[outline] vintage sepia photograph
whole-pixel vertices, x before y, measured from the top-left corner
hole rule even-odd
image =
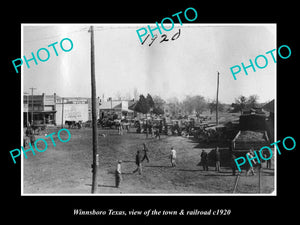
[[[21,195],[224,195],[276,195],[276,150],[272,144],[276,141],[276,86],[277,28],[275,23],[259,24],[173,24],[164,24],[168,31],[153,24],[63,24],[21,24],[21,41],[22,49],[20,58],[13,61],[13,69],[21,75],[22,140],[23,152],[21,156]],[[140,39],[137,30],[142,28],[148,31]],[[282,55],[287,55],[282,47]]]

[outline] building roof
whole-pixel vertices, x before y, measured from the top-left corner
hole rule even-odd
[[[270,112],[274,113],[274,105],[275,101],[273,98],[273,100],[264,105],[262,108],[267,111]]]
[[[109,110],[113,109],[116,110],[129,111],[128,106],[128,102],[126,101],[118,100],[116,101],[112,101],[102,102],[100,106],[99,107],[100,110]]]

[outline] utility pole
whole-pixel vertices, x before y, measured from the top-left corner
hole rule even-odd
[[[261,171],[262,167],[260,163],[258,166],[258,176],[259,174],[258,178],[259,180],[258,181],[259,193],[261,193],[262,189],[262,184],[261,177],[262,179]]]
[[[27,99],[26,101],[27,105],[27,109],[26,124],[27,129],[28,128],[28,124],[29,120],[28,122],[29,117],[28,119],[29,109],[29,93],[25,92],[23,93],[26,95]]]
[[[218,76],[217,77],[217,89],[216,104],[216,125],[219,125],[218,116],[218,99],[219,85],[219,72],[217,72]]]
[[[90,28],[89,32],[91,32],[91,85],[92,105],[92,128],[93,154],[92,175],[92,186],[91,193],[96,193],[97,191],[97,173],[99,161],[98,158],[99,157],[97,149],[97,137],[98,139],[97,130],[97,120],[96,103],[97,105],[96,98],[96,91],[95,70],[95,65],[94,44],[94,31],[93,26],[90,26]]]
[[[63,124],[64,114],[64,98],[62,98],[62,117],[61,128],[63,128]]]
[[[28,88],[31,89],[32,100],[31,103],[32,103],[31,106],[31,126],[33,126],[33,120],[34,122],[33,117],[33,112],[34,108],[33,103],[33,90],[37,88]]]

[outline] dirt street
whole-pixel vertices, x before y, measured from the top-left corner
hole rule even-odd
[[[104,130],[98,129],[98,141],[100,160],[98,183],[98,194],[110,194],[201,194],[232,193],[236,177],[232,175],[228,162],[228,150],[226,146],[219,145],[221,153],[221,172],[216,172],[212,160],[209,165],[209,171],[203,171],[202,166],[196,166],[200,161],[201,150],[206,149],[209,154],[214,149],[216,144],[212,143],[203,145],[195,140],[183,137],[162,135],[160,140],[151,137],[147,139],[144,134],[138,134],[133,131],[120,136],[116,130]],[[28,159],[23,158],[23,190],[24,194],[91,194],[92,168],[92,131],[89,127],[81,129],[70,129],[72,139],[66,143],[61,142],[55,136],[56,148],[52,144],[49,137],[48,148],[45,152],[36,152],[35,157],[28,151]],[[258,174],[246,177],[243,171],[236,193],[258,193]],[[136,150],[142,150],[143,141],[148,146],[150,162],[144,161],[142,165],[143,174],[131,173],[136,169],[135,160]],[[265,169],[264,162],[262,173],[262,193],[271,193],[274,189],[274,169]],[[120,188],[115,188],[115,171],[118,160],[122,160],[122,180]],[[172,168],[169,156],[172,145],[177,152],[177,166]],[[48,128],[48,133],[57,132],[58,128]]]

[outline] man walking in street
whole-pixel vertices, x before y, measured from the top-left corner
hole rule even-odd
[[[138,150],[136,154],[135,160],[135,164],[136,162],[137,167],[133,172],[133,173],[138,172],[139,172],[140,176],[142,173],[142,157],[139,150]]]
[[[122,180],[121,163],[123,162],[120,160],[119,159],[115,173],[115,182],[116,188],[119,188],[120,184]]]
[[[220,156],[219,147],[216,147],[215,154],[215,160],[216,166],[215,170],[219,172],[220,172]]]
[[[171,155],[170,153],[171,165],[172,167],[176,167],[176,151],[173,146],[172,148],[171,146]]]
[[[149,159],[147,153],[149,151],[148,148],[147,148],[145,143],[143,143],[143,149],[144,155],[141,161],[142,162],[146,159],[149,164]]]

